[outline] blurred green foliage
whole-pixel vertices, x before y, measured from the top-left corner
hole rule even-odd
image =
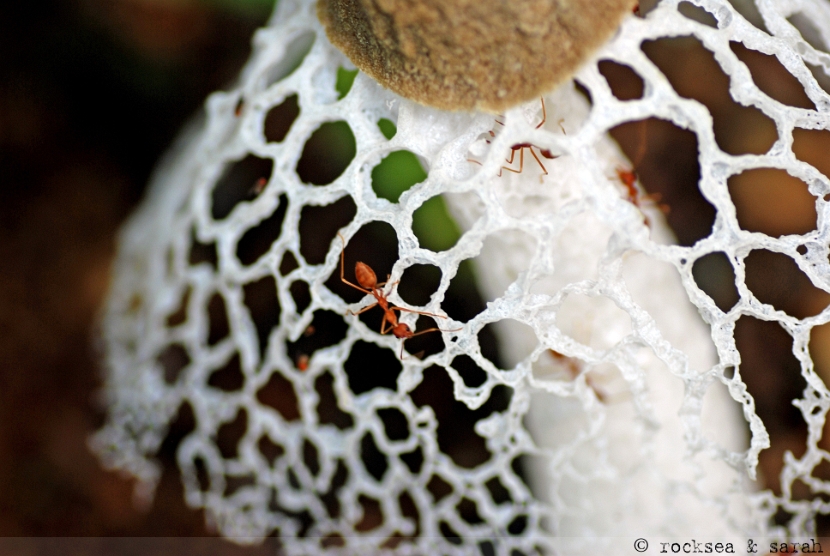
[[[228,11],[256,18],[265,19],[273,10],[278,0],[201,0],[206,4]]]
[[[343,98],[347,95],[351,88],[358,71],[359,70],[348,70],[342,67],[338,67],[337,78],[335,87],[339,94],[338,99],[339,100]]]

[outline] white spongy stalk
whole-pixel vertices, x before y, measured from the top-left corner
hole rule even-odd
[[[776,166],[806,181],[818,197],[830,192],[826,178],[791,154],[791,140],[761,156],[731,156],[718,148],[707,108],[678,94],[640,49],[642,41],[691,34],[715,54],[738,102],[755,106],[775,121],[781,138],[791,137],[793,126],[828,128],[830,101],[805,64],[830,68],[830,57],[806,43],[787,18],[796,12],[808,15],[824,37],[830,37],[830,14],[818,0],[757,2],[771,36],[750,24],[726,0],[692,0],[718,22],[714,28],[680,15],[677,0],[665,0],[645,18],[628,17],[612,41],[557,91],[499,116],[440,112],[397,97],[360,73],[342,99],[335,88],[338,70],[353,67],[327,40],[310,0],[281,0],[268,27],[256,33],[252,58],[233,89],[210,96],[205,118],[192,124],[156,172],[147,200],[125,226],[102,324],[106,352],[108,421],[91,443],[106,466],[127,471],[139,479],[138,494],[148,501],[162,471],[155,458],[172,422],[188,411],[194,424],[176,449],[188,504],[203,509],[222,534],[244,543],[279,534],[287,554],[312,554],[324,549],[346,553],[499,554],[552,549],[568,554],[631,551],[628,537],[735,537],[773,533],[769,520],[779,507],[793,514],[789,535],[809,533],[817,505],[753,489],[758,455],[770,442],[739,374],[733,324],[742,314],[779,322],[804,346],[812,328],[830,320],[827,309],[805,323],[760,303],[745,290],[740,260],[753,248],[791,255],[816,286],[828,290],[826,203],[819,208],[819,229],[805,236],[772,237],[740,230],[725,179],[748,168]],[[655,117],[668,121],[698,136],[701,191],[718,212],[712,234],[689,247],[676,246],[658,207],[631,198],[617,171],[631,166],[608,135],[619,124]],[[362,229],[380,221],[393,229],[397,251],[383,294],[393,306],[432,314],[443,349],[420,358],[355,314],[375,300],[340,282],[341,252],[357,249]],[[773,55],[801,82],[817,110],[786,107],[763,94],[731,50],[730,40]],[[313,134],[330,122],[345,122],[355,141],[355,155],[327,183],[310,184],[300,167]],[[694,261],[718,251],[735,262],[740,301],[726,314],[697,287],[691,273]],[[463,232],[451,249],[424,249],[412,225],[417,209],[440,195]],[[373,171],[391,152],[414,152],[428,176],[391,202],[373,188]],[[463,457],[467,445],[447,446],[446,433],[456,425],[423,385],[448,384],[452,401],[477,419],[472,429],[489,456],[470,465]],[[464,260],[472,260],[486,307],[470,320],[455,320],[441,305]],[[616,99],[596,66],[604,58],[629,66],[645,81],[643,99],[625,102]],[[441,271],[439,284],[423,306],[408,305],[396,290],[408,268],[428,264]],[[812,432],[822,428],[829,393],[805,360],[806,393],[804,413]],[[801,460],[788,462],[788,482],[807,476],[822,457],[815,440]],[[482,355],[482,330],[492,324],[501,350],[500,364]],[[455,367],[463,356],[482,371],[483,380],[470,385]],[[355,353],[374,349],[383,362],[354,369]],[[330,334],[338,337],[305,353],[302,346]],[[391,313],[416,331],[416,313]],[[382,133],[382,119],[398,126],[391,140]],[[307,300],[297,294],[296,283],[307,284]],[[289,124],[272,123],[273,112]],[[349,264],[344,276],[357,281]]]

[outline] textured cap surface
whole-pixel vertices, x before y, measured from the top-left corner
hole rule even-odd
[[[572,74],[584,59],[610,36],[623,18],[637,4],[636,0],[415,0],[318,0],[318,14],[332,43],[342,50],[358,68],[398,94],[426,105],[449,110],[474,110],[499,111],[543,94]]]

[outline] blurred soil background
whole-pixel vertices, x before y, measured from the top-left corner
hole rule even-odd
[[[124,0],[47,0],[43,2],[5,2],[0,5],[0,311],[0,536],[212,536],[201,513],[186,508],[175,466],[168,465],[152,508],[137,509],[132,502],[132,481],[102,469],[86,446],[87,436],[103,422],[103,413],[94,401],[101,374],[92,328],[107,287],[118,227],[140,199],[153,166],[184,123],[199,110],[207,94],[230,84],[248,57],[252,32],[268,20],[274,1]],[[203,554],[274,553],[265,546],[248,550],[223,542],[199,548]],[[92,553],[91,545],[55,545],[55,553]],[[181,552],[181,547],[158,545],[153,553]]]
[[[37,3],[7,2],[0,6],[0,390],[0,536],[212,536],[202,513],[186,508],[171,450],[160,454],[166,468],[152,508],[134,507],[131,480],[102,470],[85,443],[104,420],[94,398],[102,376],[94,335],[95,318],[106,292],[118,228],[140,199],[153,165],[188,118],[198,111],[209,92],[228,86],[248,56],[252,32],[266,21],[271,8],[267,0],[255,3],[184,0],[49,0]],[[778,478],[785,451],[804,454],[807,428],[791,400],[805,388],[789,335],[777,324],[741,317],[735,334],[744,363],[740,369],[774,442],[761,456],[765,484],[780,493]],[[614,133],[646,189],[668,208],[667,218],[682,245],[690,245],[710,233],[715,210],[699,193],[696,136],[662,120],[621,125]],[[733,154],[766,152],[778,136],[773,122],[756,109],[737,105],[728,94],[728,81],[710,53],[693,37],[647,43],[642,49],[663,70],[679,92],[706,105],[712,113],[716,140],[722,149]],[[815,200],[804,183],[778,169],[748,171],[728,181],[743,228],[777,235],[808,232],[816,227]],[[759,299],[800,318],[819,313],[830,301],[827,293],[814,287],[789,257],[761,250],[747,257],[747,284]],[[775,59],[734,44],[733,51],[748,65],[759,88],[786,105],[814,108],[802,89]],[[732,265],[726,257],[714,253],[694,264],[697,283],[725,311],[737,301]],[[830,176],[830,131],[795,130],[795,155]],[[626,67],[603,61],[600,67],[620,99],[642,97],[642,81]],[[809,348],[824,381],[830,373],[830,328],[816,328]],[[272,554],[272,545],[244,548],[222,542],[199,550],[206,554]],[[689,15],[706,23],[708,15],[689,9]],[[830,480],[830,469],[816,471],[815,476]],[[812,497],[805,485],[795,496]],[[169,546],[153,553],[183,552]],[[820,445],[830,450],[830,434]]]

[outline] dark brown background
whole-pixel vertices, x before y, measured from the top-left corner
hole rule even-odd
[[[247,57],[251,32],[265,21],[269,10],[238,12],[207,3],[140,0],[54,0],[35,3],[7,2],[0,5],[0,374],[0,536],[209,536],[202,513],[185,508],[172,453],[160,453],[166,469],[152,509],[137,509],[131,502],[132,481],[102,470],[85,445],[89,434],[101,425],[103,416],[92,400],[101,377],[91,329],[106,290],[117,228],[140,198],[152,166],[188,116],[197,111],[208,93],[229,83]],[[766,484],[776,490],[784,450],[803,454],[806,427],[790,401],[804,388],[789,336],[777,325],[742,317],[735,335],[744,360],[741,370],[773,439],[773,447],[761,455]],[[622,125],[615,133],[649,192],[658,193],[681,243],[688,245],[709,233],[714,209],[699,195],[695,136],[662,121]],[[765,152],[777,136],[772,122],[757,110],[736,105],[727,94],[727,81],[710,54],[695,39],[672,39],[645,45],[644,50],[666,73],[680,93],[704,103],[713,115],[716,139],[727,153]],[[743,227],[773,234],[802,233],[815,227],[814,200],[803,183],[778,171],[756,171],[729,180]],[[828,294],[813,287],[789,258],[761,251],[750,257],[748,285],[759,298],[798,317],[817,314],[828,302]],[[812,104],[776,60],[734,45],[733,50],[748,64],[760,88],[786,104],[808,107]],[[737,300],[729,262],[714,254],[694,267],[699,284],[725,309]],[[796,131],[795,153],[829,175],[830,132]],[[624,67],[603,62],[602,69],[620,98],[637,98],[643,90],[639,79]],[[823,377],[830,371],[827,327],[814,332],[811,352]],[[221,553],[267,553],[269,546],[246,550],[225,543],[213,545]],[[84,553],[89,547],[55,547],[61,553]],[[795,496],[810,497],[805,486]],[[174,546],[157,551],[183,551]]]

